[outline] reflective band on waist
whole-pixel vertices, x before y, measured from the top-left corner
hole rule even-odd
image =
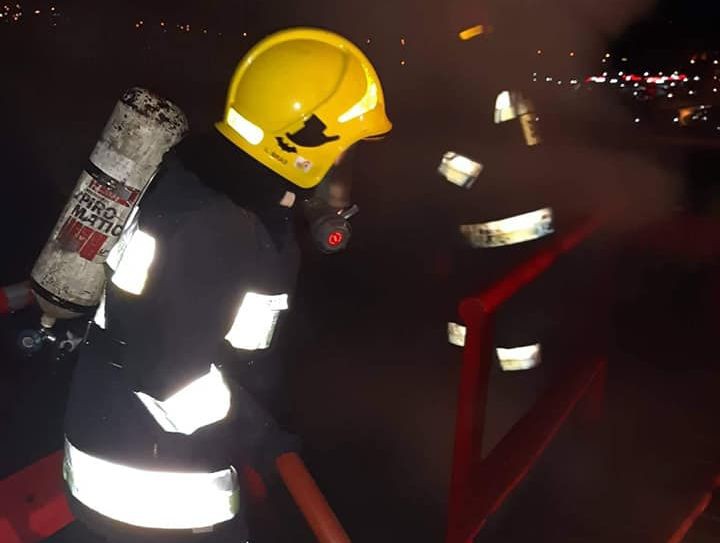
[[[544,208],[539,210],[495,221],[470,225],[461,225],[460,230],[474,248],[496,247],[525,242],[543,237],[554,232],[553,223],[553,214],[551,208]]]
[[[66,438],[65,443],[64,476],[74,497],[91,509],[110,518],[135,526],[164,529],[194,529],[211,526],[229,520],[235,516],[238,508],[238,487],[236,473],[233,467],[213,473],[156,471],[137,469],[100,459],[77,449]]]

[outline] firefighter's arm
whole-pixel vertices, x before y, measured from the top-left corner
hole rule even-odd
[[[126,360],[132,364],[131,372],[135,389],[150,399],[172,403],[157,407],[171,409],[173,403],[200,393],[205,389],[212,390],[222,376],[214,368],[219,347],[232,324],[237,308],[237,285],[247,282],[252,273],[255,251],[252,217],[230,204],[210,206],[187,215],[171,237],[156,249],[157,253],[142,295],[145,341],[128,343]],[[196,381],[198,386],[190,387]]]

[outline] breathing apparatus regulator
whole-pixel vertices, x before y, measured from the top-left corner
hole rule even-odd
[[[302,201],[303,212],[309,226],[312,239],[317,248],[325,254],[335,254],[347,248],[350,240],[352,231],[350,219],[359,212],[359,206],[350,203],[351,175],[351,159],[354,154],[351,150],[340,165],[333,167],[316,189],[311,197]]]
[[[345,209],[338,209],[334,208],[320,198],[314,197],[303,202],[305,216],[309,224],[311,236],[318,249],[325,254],[335,254],[345,249],[349,243],[352,231],[349,219],[359,212],[359,207],[355,204]]]

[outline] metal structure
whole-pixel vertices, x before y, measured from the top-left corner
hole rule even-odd
[[[9,285],[4,287],[0,287],[0,315],[12,313],[21,309],[32,303],[34,298],[29,282],[25,281],[17,284]]]
[[[544,272],[564,253],[569,251],[595,231],[601,222],[596,219],[589,219],[519,266],[482,294],[461,300],[460,313],[466,324],[467,332],[462,361],[455,427],[455,439],[450,489],[446,543],[471,543],[488,518],[503,502],[524,477],[582,398],[589,397],[596,411],[602,399],[606,361],[600,357],[577,365],[575,372],[553,386],[492,450],[485,459],[481,458],[483,432],[489,375],[494,353],[493,334],[494,315],[501,305]]]

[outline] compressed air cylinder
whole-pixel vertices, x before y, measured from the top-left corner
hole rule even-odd
[[[185,115],[176,105],[141,88],[133,88],[126,91],[115,107],[68,202],[35,264],[31,274],[32,287],[43,313],[43,326],[51,326],[56,318],[73,318],[92,311],[99,303],[105,282],[104,263],[110,251],[119,238],[130,214],[157,171],[165,153],[185,135],[189,127]]]

